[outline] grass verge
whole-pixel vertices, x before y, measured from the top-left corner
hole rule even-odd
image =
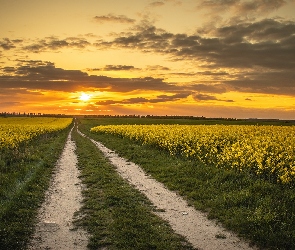
[[[193,249],[181,236],[174,234],[169,225],[152,213],[153,208],[147,198],[138,191],[130,186],[126,181],[121,178],[114,168],[104,156],[90,140],[83,137],[74,130],[72,138],[76,141],[77,148],[76,152],[78,156],[78,164],[81,171],[81,175],[82,181],[86,188],[83,192],[84,202],[81,213],[85,215],[77,221],[77,225],[81,225],[85,227],[91,235],[89,248],[94,249],[102,248],[126,250],[135,249]]]
[[[208,217],[216,219],[222,223],[225,227],[236,232],[241,236],[250,240],[262,248],[275,249],[295,249],[295,197],[294,188],[271,183],[264,180],[244,174],[239,174],[235,172],[216,168],[215,166],[206,166],[199,162],[186,159],[182,157],[171,156],[166,151],[160,151],[146,145],[143,146],[136,142],[110,135],[98,134],[91,134],[89,131],[90,127],[99,125],[98,120],[80,120],[81,124],[80,127],[81,131],[96,140],[100,141],[123,157],[140,165],[146,172],[150,174],[156,179],[166,185],[169,189],[177,191],[198,209],[208,213]]]
[[[2,151],[1,154],[0,189],[0,249],[6,250],[11,249],[25,249],[33,232],[39,206],[44,198],[45,191],[48,187],[54,166],[63,148],[67,136],[69,132],[69,128],[61,132],[43,135],[26,144],[21,145],[16,151]]]

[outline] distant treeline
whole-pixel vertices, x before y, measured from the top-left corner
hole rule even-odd
[[[200,120],[204,120],[211,121],[215,120],[220,121],[236,121],[259,122],[285,122],[289,123],[290,122],[295,123],[295,120],[288,120],[272,119],[250,118],[241,119],[235,118],[229,118],[215,117],[215,118],[200,116],[192,116],[170,115],[165,115],[161,116],[157,115],[73,115],[59,114],[31,113],[9,112],[1,112],[0,117],[12,117],[16,116],[23,117],[70,117],[93,118],[135,118],[162,119],[181,119]]]
[[[145,115],[147,116],[141,115],[82,115],[76,117],[91,118],[135,118],[162,119],[184,119],[197,120],[218,121],[237,121],[258,122],[295,122],[295,120],[289,120],[271,119],[251,118],[240,119],[236,118],[225,118],[219,117],[211,118],[213,117],[195,116],[191,116],[171,115],[166,115],[162,116],[154,115]]]
[[[159,119],[187,119],[202,120],[206,119],[211,120],[238,120],[235,118],[207,118],[203,116],[200,117],[196,116],[190,116],[172,115],[166,115],[162,116],[154,115],[145,115],[147,116],[141,115],[85,115],[82,117],[87,118],[140,118]]]
[[[57,114],[50,114],[34,113],[29,113],[23,112],[25,113],[17,112],[1,112],[0,115],[0,117],[38,117],[42,116],[47,117],[73,117],[73,115]]]

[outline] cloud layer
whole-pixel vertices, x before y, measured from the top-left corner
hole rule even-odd
[[[125,9],[115,9],[107,3],[97,16],[94,9],[83,16],[86,20],[83,27],[83,32],[69,33],[65,30],[57,36],[53,29],[41,36],[24,36],[11,32],[0,38],[0,93],[3,107],[16,106],[22,101],[10,98],[15,94],[24,96],[35,95],[43,96],[43,92],[57,91],[65,94],[86,91],[95,91],[112,94],[98,99],[92,105],[106,106],[163,105],[182,103],[193,105],[236,105],[255,106],[255,96],[272,96],[278,99],[283,98],[295,97],[295,19],[277,17],[279,10],[289,12],[284,8],[295,0],[207,0],[191,1],[161,0],[159,1],[140,1],[134,6],[129,6],[132,12]],[[181,17],[174,16],[181,9]],[[180,26],[181,22],[187,22],[186,26]],[[126,6],[122,0],[119,6]],[[285,105],[292,109],[291,104]]]
[[[3,67],[2,70],[3,73],[0,77],[1,84],[0,88],[22,88],[31,89],[65,91],[65,92],[74,91],[84,88],[96,88],[100,90],[107,90],[117,92],[131,92],[137,90],[177,91],[181,89],[174,85],[166,83],[161,79],[151,77],[139,78],[115,78],[104,76],[89,75],[86,73],[79,70],[67,70],[60,68],[56,68],[53,62],[48,62],[29,60],[31,61],[20,61],[16,67]]]

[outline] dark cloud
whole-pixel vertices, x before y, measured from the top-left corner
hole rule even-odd
[[[223,71],[221,72],[206,71],[202,71],[204,72],[197,72],[198,75],[202,75],[213,76],[226,76],[230,74],[228,73]]]
[[[288,42],[291,46],[291,43],[287,41],[294,38],[295,30],[295,22],[281,22],[271,19],[265,19],[259,22],[249,23],[245,23],[234,25],[225,26],[220,28],[216,29],[212,35],[216,36],[226,43],[248,43],[252,45],[256,45],[257,44],[261,46],[261,49],[267,48],[267,46],[276,45],[280,48],[283,49],[284,44]]]
[[[292,69],[288,70],[261,72],[256,72],[248,75],[244,73],[240,78],[233,80],[229,81],[225,81],[223,85],[229,89],[240,92],[264,93],[269,94],[284,95],[288,95],[295,96],[295,72]]]
[[[104,101],[100,101],[95,104],[100,105],[115,105],[132,104],[157,103],[167,102],[181,100],[179,99],[184,99],[191,95],[191,92],[181,92],[183,93],[179,93],[169,96],[171,95],[160,95],[153,99],[149,99],[141,97],[125,99],[120,101],[108,100]]]
[[[31,95],[38,96],[43,95],[42,93],[34,91],[33,92],[23,88],[1,88],[1,82],[0,85],[0,96],[2,96],[2,98],[6,96],[14,96],[19,94],[22,95]]]
[[[96,102],[97,105],[101,105],[105,106],[109,105],[118,104],[118,102],[113,100],[104,100],[106,101],[102,101]]]
[[[138,68],[133,67],[135,66],[129,65],[106,65],[105,67],[101,68],[88,69],[88,71],[120,71],[137,70],[141,70]]]
[[[127,17],[123,15],[119,15],[107,14],[109,15],[100,16],[96,16],[94,17],[95,21],[102,23],[106,22],[110,22],[125,23],[134,23],[135,21],[135,19],[132,19]]]
[[[227,100],[219,99],[215,96],[206,94],[198,93],[193,93],[192,96],[194,100],[199,101],[215,101],[230,102],[234,102],[234,100]]]
[[[160,52],[164,52],[166,47],[168,52],[170,46],[170,40],[174,35],[165,31],[161,29],[157,29],[156,27],[147,25],[146,23],[141,26],[135,26],[135,32],[133,33],[127,32],[129,33],[122,33],[112,41],[108,42],[100,41],[95,44],[97,47],[106,48],[114,47],[138,49],[147,52],[153,51]]]
[[[150,3],[149,6],[153,7],[157,7],[165,5],[165,3],[161,1],[157,1]]]
[[[197,73],[189,72],[177,72],[173,73],[173,72],[168,74],[171,76],[175,76],[184,77],[190,77],[197,76]]]
[[[3,70],[2,71],[5,73],[11,73],[15,72],[15,67],[5,67],[1,69]]]
[[[240,1],[239,5],[236,7],[239,13],[247,13],[251,12],[258,13],[266,14],[275,10],[276,10],[286,4],[286,1],[284,0],[262,0],[260,1],[254,0],[250,1]]]
[[[232,89],[232,87],[230,88],[224,84],[208,84],[197,83],[199,84],[189,85],[189,86],[191,90],[199,92],[213,93],[218,94],[226,93],[228,91]]]
[[[14,43],[22,43],[23,41],[23,39],[15,39],[11,41]]]
[[[88,68],[87,71],[113,71],[130,70],[142,70],[141,68],[137,68],[131,65],[107,65],[102,68]],[[166,71],[171,70],[167,67],[166,67],[159,65],[148,65],[145,69],[146,70],[153,71],[164,70]]]
[[[166,101],[175,101],[180,99],[184,99],[191,95],[191,92],[183,91],[183,92],[175,94],[171,96],[167,95],[160,95],[157,97],[159,100]]]
[[[71,91],[75,90],[79,85],[81,81],[84,84],[90,83],[93,81],[92,77],[81,71],[77,70],[65,70],[60,68],[56,68],[54,64],[50,62],[38,61],[31,60],[29,61],[19,60],[17,66],[14,67],[14,71],[12,71],[12,67],[5,67],[0,70],[7,74],[0,75],[0,88],[18,88],[33,89],[50,90]]]
[[[284,5],[288,2],[284,0],[258,0],[260,1],[254,0],[203,0],[198,6],[199,10],[201,8],[205,8],[210,10],[210,12],[215,12],[213,13],[220,14],[220,12],[230,11],[229,10],[229,9],[233,11],[238,15],[264,14],[262,15],[264,15],[276,10]]]
[[[219,79],[223,79],[224,76],[229,76],[229,73],[222,71],[211,71],[207,70],[209,71],[193,72],[174,72],[168,73],[168,75],[184,77],[188,77],[203,76],[209,76],[210,78],[210,82],[212,83]],[[167,75],[166,73],[165,75]]]
[[[205,101],[218,100],[215,96],[204,94],[198,93],[194,93],[192,96],[194,100],[199,101]]]
[[[0,41],[0,48],[4,49],[5,50],[9,50],[17,47],[13,44],[16,43],[12,41],[8,38],[2,38],[2,41]]]
[[[71,37],[69,37],[65,39],[59,39],[55,37],[49,37],[47,38],[38,40],[34,43],[23,47],[23,49],[32,52],[36,53],[51,50],[60,50],[66,48],[73,48],[82,49],[86,47],[91,44],[88,41],[83,38]]]
[[[103,69],[99,68],[87,68],[86,70],[91,72],[92,71],[101,71]]]
[[[158,65],[148,65],[146,68],[146,70],[154,71],[161,70],[168,71],[171,69],[169,68],[164,66]]]
[[[203,0],[198,6],[198,8],[206,8],[213,9],[211,8],[218,9],[224,9],[224,10],[229,7],[233,6],[239,3],[241,1],[239,0]]]

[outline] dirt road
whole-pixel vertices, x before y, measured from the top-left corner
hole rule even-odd
[[[88,138],[99,148],[115,167],[120,175],[136,188],[146,195],[158,210],[157,215],[167,221],[176,233],[183,235],[195,248],[206,250],[237,250],[256,249],[251,247],[246,242],[241,240],[232,233],[227,231],[216,223],[207,219],[205,215],[188,205],[186,201],[174,192],[169,191],[164,185],[158,182],[146,174],[139,166],[120,157],[115,153],[100,143]],[[46,200],[40,210],[39,220],[33,240],[30,245],[29,249],[87,249],[87,236],[86,232],[79,230],[73,230],[73,224],[72,224],[74,213],[80,209],[81,205],[82,197],[81,193],[82,185],[78,177],[79,173],[77,166],[77,157],[75,153],[75,144],[71,139],[71,131],[69,135],[63,152],[58,162],[52,183],[46,195]],[[78,131],[82,136],[87,137],[79,131]]]
[[[62,154],[57,164],[51,185],[46,194],[46,199],[39,212],[39,222],[37,225],[34,237],[29,247],[30,250],[44,249],[48,250],[50,249],[55,250],[59,249],[68,250],[80,249],[79,250],[87,249],[88,238],[86,232],[79,230],[73,230],[74,228],[72,223],[75,212],[80,210],[82,198],[81,192],[82,185],[78,177],[79,176],[79,172],[77,168],[77,157],[75,153],[75,144],[71,139],[71,131],[68,137]]]

